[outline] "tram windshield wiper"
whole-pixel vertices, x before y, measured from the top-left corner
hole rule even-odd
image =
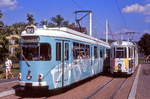
[[[20,55],[24,58],[24,59],[26,63],[29,67],[31,66],[23,54]]]

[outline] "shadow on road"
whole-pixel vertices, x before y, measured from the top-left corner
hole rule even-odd
[[[49,90],[43,89],[33,88],[35,89],[28,87],[24,88],[19,86],[19,85],[12,87],[14,88],[16,92],[16,96],[18,96],[22,98],[33,98],[48,97],[60,95],[72,89],[79,87],[79,86],[91,81],[92,80],[96,79],[98,77],[103,76],[107,76],[113,78],[111,77],[115,77],[114,76],[108,73],[101,73],[96,75],[95,75],[92,77],[90,77],[81,81],[75,83],[70,85],[71,86],[67,86],[62,88],[58,88],[54,90]],[[122,75],[116,75],[117,78],[123,77],[127,77],[126,76]]]
[[[64,88],[58,88],[54,90],[49,90],[43,89],[33,88],[35,89],[28,87],[24,88],[18,85],[14,86],[13,89],[15,89],[16,93],[16,96],[18,96],[22,98],[36,98],[45,97],[49,97],[53,96],[60,95],[70,90],[80,86],[80,85],[85,84],[85,83],[97,78],[98,77],[102,75],[103,74],[98,74],[94,76],[78,82],[70,85],[71,86],[62,87]]]

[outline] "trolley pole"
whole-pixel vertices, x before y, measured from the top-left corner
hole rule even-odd
[[[108,44],[108,37],[109,27],[108,20],[106,20],[106,41]]]
[[[90,31],[89,35],[92,36],[92,11],[89,12],[90,18]]]

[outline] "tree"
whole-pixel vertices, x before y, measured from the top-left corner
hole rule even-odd
[[[34,19],[33,15],[28,13],[27,16],[28,23],[29,25],[34,24],[35,19]]]
[[[1,10],[0,11],[0,20],[3,16],[3,14]]]
[[[69,22],[64,20],[64,18],[60,15],[56,15],[56,16],[51,18],[52,23],[51,22],[51,26],[52,24],[56,26],[58,27],[65,26],[63,27],[68,27],[69,23]]]
[[[9,42],[6,38],[7,35],[2,34],[1,36],[0,34],[0,47],[1,45],[0,52],[1,54],[0,55],[1,59],[0,57],[0,61],[3,61],[6,55],[7,57],[9,53],[8,49],[9,47]]]
[[[15,34],[21,34],[21,32],[25,29],[26,25],[24,22],[20,22],[16,23],[10,26],[10,28],[12,32],[10,33]]]
[[[4,25],[3,21],[0,20],[0,27],[4,26]],[[3,17],[3,14],[1,10],[0,11],[0,19]]]
[[[51,18],[52,22],[56,24],[56,26],[60,26],[58,27],[62,26],[62,24],[64,20],[64,18],[60,15],[56,15],[56,17],[53,17]]]
[[[47,26],[48,25],[48,21],[46,19],[41,21],[40,20],[40,24],[41,26],[46,25]]]
[[[138,43],[138,44],[140,47],[140,51],[144,53],[146,55],[150,55],[150,34],[147,33],[143,35]]]

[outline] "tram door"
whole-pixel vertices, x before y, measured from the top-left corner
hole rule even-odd
[[[58,73],[58,80],[57,78],[58,82],[58,86],[60,87],[64,87],[63,86],[67,85],[68,79],[68,74],[69,70],[68,72],[69,58],[69,41],[61,40],[63,41],[60,41],[56,42],[56,60],[59,65],[58,64],[58,69],[59,73],[58,71],[59,75]]]

